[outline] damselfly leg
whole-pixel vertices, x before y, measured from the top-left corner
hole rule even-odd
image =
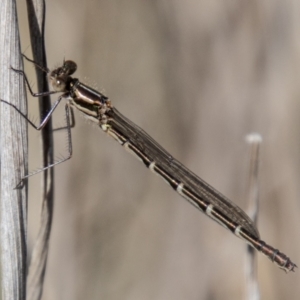
[[[64,158],[57,161],[47,166],[32,172],[22,177],[20,181],[15,188],[16,189],[23,188],[24,184],[24,180],[32,176],[44,171],[48,169],[64,162],[68,160],[72,157],[72,147],[71,130],[75,125],[75,120],[73,108],[67,103],[65,107],[66,126],[60,127],[52,130],[55,131],[66,129],[67,131],[68,151],[68,155]],[[44,128],[47,123],[50,119],[54,111],[60,103],[62,99],[66,96],[62,93],[52,106],[50,110],[42,120],[39,125],[34,124],[20,109],[13,104],[5,100],[0,99],[2,102],[7,104],[14,108],[33,128],[39,131]],[[29,81],[24,71],[15,69],[16,68],[11,67],[11,70],[17,73],[23,77],[26,85],[30,93],[34,97],[42,97],[52,95],[57,93],[60,91],[51,91],[36,93],[33,92],[29,83]],[[49,72],[49,70],[40,66],[36,63],[28,58],[24,55],[23,55],[27,60],[35,64],[35,66],[39,68],[45,72]]]

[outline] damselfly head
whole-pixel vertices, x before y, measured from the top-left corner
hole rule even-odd
[[[68,61],[64,61],[63,65],[51,71],[49,75],[49,80],[51,84],[53,89],[58,92],[65,92],[66,90],[67,83],[70,81],[71,77],[70,77],[77,69],[77,64],[70,60],[66,60]]]

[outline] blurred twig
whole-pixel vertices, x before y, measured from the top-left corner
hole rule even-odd
[[[27,174],[27,125],[25,120],[13,108],[3,102],[1,105],[1,252],[2,274],[2,300],[25,299],[26,295],[26,247],[27,215],[27,185],[21,190],[14,190],[14,188],[20,180],[22,175]],[[17,69],[23,69],[22,61],[20,53],[20,43],[18,27],[18,22],[15,1],[3,0],[1,3],[0,18],[1,22],[0,31],[0,98],[13,104],[22,111],[26,113],[26,95],[23,82],[23,78],[10,70],[10,65]]]
[[[256,226],[257,222],[259,209],[259,195],[258,188],[259,184],[258,180],[259,166],[259,154],[260,146],[262,139],[260,135],[255,133],[247,135],[247,141],[250,145],[250,157],[248,194],[248,214],[253,221]],[[247,289],[246,298],[249,300],[260,300],[260,295],[259,288],[257,276],[256,251],[252,247],[248,245],[247,248],[246,269]]]
[[[42,295],[44,278],[48,253],[50,232],[51,232],[51,228],[53,209],[54,184],[53,182],[54,172],[53,167],[43,172],[43,189],[41,219],[41,224],[36,242],[33,250],[31,263],[30,265],[27,284],[28,298],[32,300],[40,299]],[[34,61],[41,66],[47,66],[44,39],[45,9],[45,4],[44,0],[27,0],[28,15],[33,57]],[[52,124],[50,120],[42,131],[43,161],[43,167],[53,163],[53,147]],[[48,90],[48,86],[46,74],[40,71],[40,69],[36,68],[39,92]],[[40,115],[42,119],[51,106],[50,97],[42,97],[39,102],[40,108]]]

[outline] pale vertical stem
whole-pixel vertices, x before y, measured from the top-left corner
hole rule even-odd
[[[1,236],[2,294],[2,300],[26,299],[26,264],[27,258],[26,254],[27,218],[27,184],[23,189],[15,190],[14,188],[27,171],[27,124],[23,117],[9,105],[1,101],[1,228],[0,232]],[[0,12],[0,98],[13,104],[25,113],[27,108],[26,103],[26,95],[22,77],[10,70],[10,65],[19,70],[23,68],[20,52],[20,43],[18,27],[18,22],[16,10],[16,4],[14,0],[2,0]]]

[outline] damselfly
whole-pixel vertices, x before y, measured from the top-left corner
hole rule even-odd
[[[50,83],[54,91],[39,93],[33,93],[31,89],[26,76],[23,71],[12,69],[16,72],[23,75],[31,94],[36,97],[59,93],[61,94],[39,126],[37,126],[32,122],[17,108],[6,101],[3,101],[14,107],[35,129],[39,130],[43,128],[62,99],[67,99],[67,103],[65,109],[67,124],[69,151],[68,157],[44,168],[23,177],[22,181],[32,175],[45,170],[69,159],[72,154],[71,132],[70,119],[73,114],[73,108],[77,109],[84,114],[85,117],[99,125],[101,129],[116,140],[128,151],[144,163],[146,167],[159,176],[166,182],[178,193],[199,210],[265,255],[280,268],[286,271],[293,271],[296,266],[287,256],[260,239],[259,233],[254,223],[243,210],[184,166],[174,158],[144,131],[139,127],[121,114],[112,104],[108,97],[86,85],[80,82],[77,78],[70,76],[75,73],[77,66],[75,62],[69,60],[63,62],[62,66],[51,71],[46,68],[38,67],[48,73]],[[24,57],[34,63],[36,62]]]

